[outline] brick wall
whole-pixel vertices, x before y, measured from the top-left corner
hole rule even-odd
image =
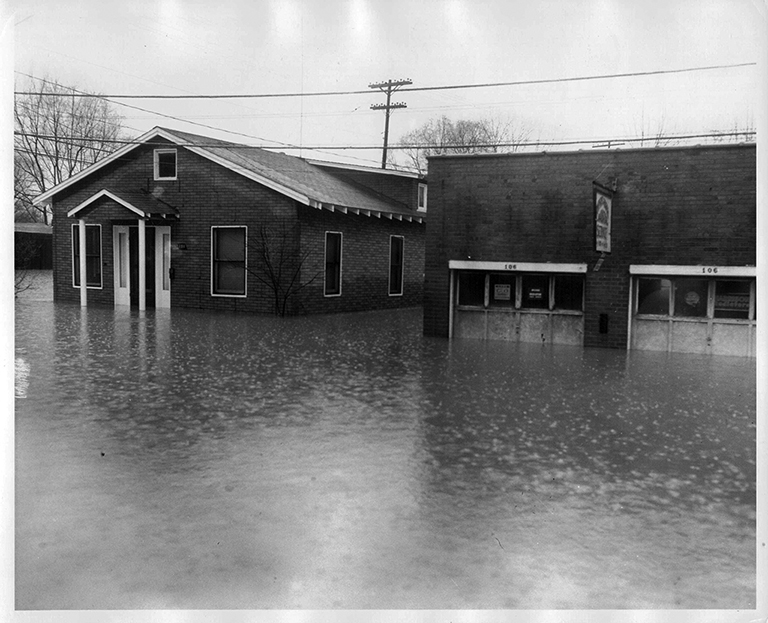
[[[263,227],[270,233],[272,253],[279,252],[281,247],[298,251],[299,243],[320,246],[312,252],[315,261],[322,261],[323,232],[330,227],[345,232],[344,263],[345,274],[343,296],[334,300],[323,297],[322,286],[304,289],[289,310],[295,313],[355,310],[420,304],[423,279],[424,225],[353,215],[334,214],[310,208],[182,148],[177,149],[177,181],[153,181],[153,147],[139,147],[120,160],[105,166],[86,179],[66,189],[55,197],[53,226],[54,248],[54,296],[57,301],[79,301],[79,289],[72,288],[71,227],[78,220],[66,217],[68,211],[105,187],[119,196],[121,190],[134,193],[142,189],[155,193],[164,201],[177,208],[181,216],[177,221],[147,223],[171,226],[171,264],[175,271],[171,289],[171,306],[258,313],[273,313],[275,309],[274,291],[258,278],[266,276],[259,259],[260,235]],[[211,226],[238,225],[247,227],[249,267],[246,298],[211,296]],[[88,303],[112,305],[114,301],[112,259],[112,224],[136,224],[136,215],[105,197],[95,204],[85,217],[86,223],[102,223],[102,254],[103,288],[88,290]],[[406,296],[388,297],[378,295],[379,265],[389,264],[388,232],[405,234],[407,270]],[[283,269],[290,274],[296,264],[287,259]],[[365,274],[362,266],[375,267]],[[179,242],[187,247],[183,250],[178,248]]]
[[[417,306],[422,304],[424,276],[424,247],[425,225],[419,223],[336,213],[308,209],[301,212],[302,245],[310,254],[303,268],[302,276],[305,282],[315,279],[305,290],[302,299],[303,310],[309,313],[323,313]],[[324,244],[326,231],[342,232],[342,296],[324,297]],[[389,271],[390,239],[391,235],[404,236],[403,296],[389,296]]]
[[[627,335],[630,264],[731,265],[754,265],[756,261],[756,156],[754,144],[724,146],[448,157],[430,158],[430,197],[425,268],[424,332],[428,335],[448,336],[449,259],[493,261],[587,263],[585,319],[585,345],[625,348]],[[597,273],[593,269],[600,254],[594,251],[592,181],[608,186],[616,179],[617,189],[613,200],[612,249]],[[609,315],[609,332],[602,334],[598,331],[600,313]]]

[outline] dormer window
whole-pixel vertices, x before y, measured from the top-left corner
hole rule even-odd
[[[422,183],[418,184],[418,199],[417,210],[426,212],[427,208],[427,185]]]
[[[176,149],[156,149],[154,152],[154,180],[177,180],[177,154]]]

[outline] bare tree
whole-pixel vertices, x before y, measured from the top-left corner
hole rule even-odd
[[[399,142],[400,147],[408,168],[416,170],[419,174],[426,174],[427,164],[427,157],[439,154],[456,154],[510,152],[518,151],[532,136],[533,130],[526,126],[517,124],[512,121],[489,118],[477,120],[462,120],[454,121],[444,116],[427,121],[420,127],[403,135]]]
[[[247,270],[271,290],[274,302],[274,313],[281,317],[293,312],[290,305],[294,302],[299,292],[311,284],[322,274],[322,269],[311,272],[309,278],[301,279],[313,249],[300,251],[298,240],[299,223],[290,228],[283,226],[271,227],[260,225],[254,241],[248,244],[249,252],[257,258]]]
[[[41,221],[49,225],[51,215],[44,206],[33,206],[32,199],[102,158],[120,146],[113,141],[119,138],[122,128],[122,119],[114,110],[110,103],[98,97],[81,97],[83,92],[64,86],[53,80],[30,79],[24,90],[16,97],[14,109],[14,175],[14,206],[16,214],[26,216],[28,220]]]

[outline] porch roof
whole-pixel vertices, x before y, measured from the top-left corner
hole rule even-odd
[[[154,197],[146,191],[118,191],[106,189],[102,189],[67,212],[67,216],[71,217],[84,215],[91,211],[99,200],[106,198],[113,201],[132,212],[141,218],[178,218],[179,213],[176,208]]]

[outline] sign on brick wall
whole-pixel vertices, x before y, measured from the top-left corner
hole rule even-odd
[[[594,224],[595,250],[602,253],[611,253],[611,236],[612,204],[613,192],[593,181]]]

